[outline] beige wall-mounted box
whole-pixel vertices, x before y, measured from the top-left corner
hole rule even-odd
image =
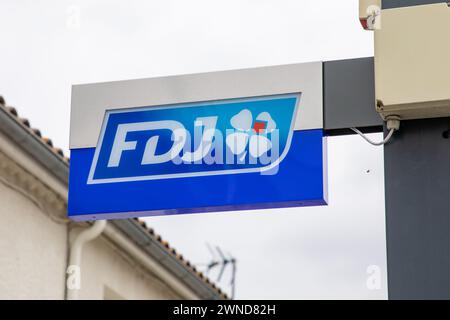
[[[377,103],[377,110],[385,120],[390,115],[400,116],[401,119],[414,119],[450,116],[450,8],[445,2],[440,4],[426,5],[382,10],[381,17],[381,28],[375,31],[375,88]]]

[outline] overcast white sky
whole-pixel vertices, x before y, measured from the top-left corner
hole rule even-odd
[[[311,61],[343,59],[373,55],[373,35],[361,29],[358,19],[358,0],[220,0],[185,0],[113,1],[109,0],[63,1],[4,0],[0,2],[0,71],[0,94],[36,127],[53,140],[55,145],[68,150],[70,107],[70,88],[72,84],[148,77]],[[219,245],[238,259],[237,298],[387,298],[384,217],[383,149],[372,147],[356,136],[329,138],[329,206],[322,207],[148,218],[147,222],[191,261],[201,263],[210,260],[205,241]],[[366,268],[375,264],[381,268],[381,289],[368,290]],[[226,291],[229,278],[226,274],[221,284]]]

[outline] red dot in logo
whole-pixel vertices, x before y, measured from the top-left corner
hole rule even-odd
[[[255,121],[254,125],[253,126],[253,130],[258,133],[263,133],[266,128],[266,122],[260,121]]]

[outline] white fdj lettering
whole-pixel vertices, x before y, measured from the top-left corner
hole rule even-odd
[[[172,144],[169,150],[162,154],[156,154],[157,146],[160,136],[156,135],[149,138],[146,143],[141,163],[143,165],[164,163],[175,159],[183,149],[184,151],[182,159],[185,162],[194,162],[199,161],[209,153],[211,149],[217,121],[217,117],[202,117],[195,120],[195,126],[196,130],[203,128],[199,144],[196,150],[192,152],[185,150],[186,141],[189,134],[185,128],[180,122],[171,120],[145,122],[124,124],[118,124],[108,163],[107,167],[119,167],[123,152],[128,151],[135,150],[137,146],[137,141],[131,141],[127,140],[127,134],[131,132],[162,130],[170,130]]]

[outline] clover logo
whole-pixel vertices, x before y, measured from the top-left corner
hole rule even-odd
[[[238,156],[241,161],[244,159],[247,153],[247,144],[249,147],[248,151],[252,157],[257,158],[264,154],[272,148],[272,143],[266,136],[276,129],[276,122],[273,120],[268,112],[261,112],[253,122],[253,115],[248,109],[244,109],[231,118],[231,126],[235,129],[235,133],[229,134],[226,138],[226,143],[233,154]]]

